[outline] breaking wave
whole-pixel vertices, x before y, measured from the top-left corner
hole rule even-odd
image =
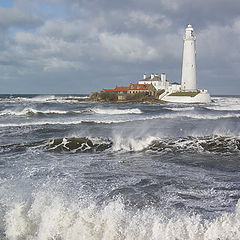
[[[49,141],[48,141],[43,144],[45,148],[46,149],[50,151],[60,151],[58,152],[64,151],[68,151],[73,153],[82,152],[90,152],[94,151],[96,152],[103,151],[111,147],[112,146],[112,142],[107,140],[97,138],[93,139],[85,138],[61,138],[59,139],[53,139]]]
[[[164,109],[175,111],[189,111],[194,110],[194,107],[164,107]]]
[[[95,109],[91,109],[91,111],[97,114],[113,115],[130,114],[141,114],[142,112],[141,110],[137,108],[127,109],[107,109],[93,108]]]
[[[212,106],[206,107],[207,109],[219,111],[240,111],[240,105],[229,105],[227,106]]]
[[[40,96],[30,97],[17,97],[7,98],[12,101],[17,101],[22,102],[20,101],[27,102],[46,102],[56,100],[56,96],[54,95],[38,95]]]
[[[151,136],[144,138],[139,138],[116,136],[112,139],[79,137],[80,138],[58,138],[37,142],[22,144],[17,144],[2,146],[0,146],[0,152],[5,153],[13,151],[24,151],[28,148],[40,148],[47,151],[79,153],[82,152],[101,152],[108,149],[114,152],[137,152],[141,151],[166,152],[171,152],[175,153],[184,152],[212,153],[225,154],[229,154],[240,153],[240,138],[236,137],[213,135],[214,136],[196,137],[191,136],[182,138],[160,138]]]
[[[0,116],[7,115],[14,115],[18,116],[29,115],[27,116],[42,114],[65,114],[69,113],[67,111],[55,110],[38,110],[31,108],[26,108],[24,109],[19,111],[17,110],[5,110],[1,112],[0,111]]]
[[[149,149],[155,151],[168,151],[177,152],[181,151],[196,152],[223,153],[221,154],[227,153],[225,154],[232,153],[239,153],[240,151],[240,138],[214,135],[215,136],[195,137],[189,137],[177,139],[173,139],[157,140],[154,141],[150,144]]]
[[[213,135],[215,136],[195,137],[190,136],[183,138],[178,138],[162,139],[155,137],[150,136],[145,138],[127,138],[118,136],[114,138],[113,145],[113,150],[116,151],[148,151],[148,150],[160,152],[200,152],[229,154],[230,153],[240,153],[240,138],[227,136],[223,136]]]
[[[119,118],[111,119],[102,119],[100,118],[95,120],[90,118],[88,119],[81,119],[73,120],[71,119],[63,121],[53,120],[34,121],[15,123],[0,123],[0,127],[15,127],[28,126],[49,125],[74,125],[83,123],[96,124],[106,124],[127,123],[132,122],[147,121],[159,119],[178,119],[185,118],[201,120],[214,120],[221,119],[236,118],[240,118],[240,113],[234,114],[230,113],[218,115],[210,114],[212,115],[196,114],[190,114],[182,112],[177,112],[179,113],[174,113],[164,114],[147,117],[143,117],[142,115],[134,117],[134,118],[125,118],[117,119]],[[60,114],[56,112],[55,113],[50,110],[53,114]],[[61,114],[65,114],[64,111],[59,113]],[[68,112],[74,114],[77,112]],[[24,110],[24,114],[26,114],[27,110],[26,109],[26,113]],[[30,115],[32,114],[30,110]],[[22,114],[21,112],[18,114]]]
[[[224,213],[220,216],[210,220],[203,219],[201,215],[174,212],[174,216],[167,216],[163,209],[145,208],[141,210],[131,209],[125,205],[120,198],[98,206],[94,203],[85,205],[80,202],[67,203],[62,197],[49,193],[40,192],[34,196],[34,200],[31,204],[23,203],[18,203],[9,208],[5,216],[6,227],[5,231],[7,239],[31,239],[35,240],[42,239],[56,239],[61,240],[84,239],[93,240],[97,239],[116,240],[132,239],[145,240],[168,240],[177,239],[181,240],[194,239],[202,239],[206,240],[213,239],[228,239],[235,240],[240,238],[240,201],[237,204],[233,213]]]
[[[62,138],[50,139],[45,141],[29,143],[21,144],[15,144],[3,146],[0,146],[0,153],[5,153],[13,151],[24,151],[29,148],[40,148],[44,150],[56,152],[69,152],[73,153],[86,152],[98,152],[106,150],[106,149],[111,148],[112,144],[112,142],[107,139],[97,138],[88,138],[82,137],[84,138]]]
[[[42,115],[61,114],[59,115],[68,114],[82,114],[80,113],[87,114],[96,114],[113,115],[132,114],[141,114],[142,112],[141,110],[136,108],[134,109],[100,109],[98,108],[88,109],[81,111],[73,111],[53,110],[39,110],[32,108],[25,108],[22,110],[4,110],[0,112],[0,116],[9,115],[23,116],[25,115],[30,116],[39,115],[44,114]]]

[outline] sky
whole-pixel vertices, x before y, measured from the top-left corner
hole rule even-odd
[[[0,93],[18,93],[55,94],[59,93],[74,94],[90,93],[105,88],[113,88],[117,86],[128,86],[130,82],[136,82],[141,79],[143,74],[160,73],[165,72],[170,82],[180,82],[183,44],[183,35],[187,25],[192,24],[197,38],[196,42],[197,52],[197,83],[199,89],[207,89],[211,94],[240,95],[240,0],[234,0],[78,0],[0,0]]]

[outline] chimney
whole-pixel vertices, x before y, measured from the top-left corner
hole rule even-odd
[[[150,77],[151,79],[151,81],[154,77],[154,73],[152,73]]]
[[[165,73],[161,73],[161,80],[162,82],[166,82],[166,74]]]
[[[146,73],[143,74],[143,78],[145,81],[146,77]]]

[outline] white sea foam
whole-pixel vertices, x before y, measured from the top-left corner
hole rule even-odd
[[[27,126],[31,126],[48,125],[73,125],[80,124],[84,121],[80,120],[75,120],[77,121],[43,121],[31,122],[15,123],[6,123],[0,124],[0,127],[16,127]]]
[[[57,124],[62,125],[72,125],[84,123],[108,124],[121,123],[133,122],[138,121],[148,121],[158,119],[165,119],[190,118],[194,119],[211,120],[230,118],[240,118],[240,114],[239,113],[233,114],[234,113],[219,114],[211,115],[207,114],[205,115],[192,113],[176,112],[178,113],[173,113],[157,115],[148,117],[141,117],[122,119],[91,119],[93,118],[76,120],[60,121],[53,121],[55,120],[47,121],[49,120],[43,121],[28,122],[16,123],[2,123],[1,122],[0,127],[7,127],[24,126],[45,125],[53,125]]]
[[[197,137],[173,138],[162,138],[155,136],[147,136],[141,137],[131,136],[127,137],[116,134],[113,138],[113,144],[112,151],[130,152],[134,152],[146,150],[161,151],[168,151],[166,152],[173,151],[193,151],[210,153],[214,152],[221,153],[225,153],[229,154],[231,152],[235,152],[239,153],[239,143],[240,137],[236,136],[228,136],[218,135]]]
[[[52,239],[71,240],[80,239],[93,240],[97,239],[110,240],[131,240],[135,239],[142,240],[170,240],[174,239],[185,240],[195,240],[226,239],[236,240],[240,238],[240,201],[236,206],[234,213],[223,213],[221,216],[211,220],[205,220],[199,215],[191,215],[175,212],[173,217],[167,217],[163,211],[151,208],[145,208],[142,210],[135,211],[127,209],[120,199],[112,201],[100,207],[95,205],[94,203],[87,206],[82,206],[81,203],[67,203],[60,197],[50,194],[41,193],[36,196],[34,202],[29,206],[23,203],[17,204],[10,208],[5,216],[6,226],[6,235],[9,240],[26,239],[38,240],[43,239]]]
[[[212,97],[212,100],[215,102],[212,104],[223,105],[240,105],[240,100],[239,98],[229,97]]]
[[[22,97],[12,98],[12,100],[17,101],[32,102],[44,102],[49,101],[56,100],[56,99],[55,95],[38,95],[40,96],[30,97]]]
[[[95,108],[90,110],[93,111],[93,112],[98,114],[113,115],[130,114],[141,114],[142,112],[141,110],[137,108],[127,109],[105,109]]]
[[[118,135],[114,137],[113,141],[114,143],[113,147],[113,151],[128,151],[126,152],[133,151],[141,151],[147,148],[154,140],[158,139],[158,138],[151,136],[143,138],[123,137]]]
[[[3,115],[13,115],[20,116],[32,114],[36,114],[40,113],[45,114],[65,114],[69,113],[67,111],[57,110],[39,110],[31,108],[25,108],[21,110],[2,110],[4,111],[0,112],[0,116]]]
[[[219,111],[240,111],[240,105],[229,105],[227,106],[212,106],[206,107],[207,109]]]
[[[207,109],[219,111],[240,111],[240,99],[238,98],[229,97],[227,98],[215,97],[217,98],[213,98],[214,102],[210,106],[206,106]]]
[[[164,107],[164,109],[175,111],[189,111],[194,110],[194,107]]]
[[[84,113],[92,113],[108,115],[114,115],[133,114],[140,114],[142,113],[141,110],[136,108],[132,109],[100,109],[98,108],[85,110],[83,111],[73,111],[53,110],[43,110],[31,108],[25,108],[21,110],[15,109],[17,110],[13,110],[7,109],[0,112],[0,116],[5,115],[13,115],[20,116],[34,114],[40,114],[38,113],[47,114],[64,114],[73,113],[77,114]]]

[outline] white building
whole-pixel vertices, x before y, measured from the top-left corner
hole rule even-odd
[[[181,85],[177,83],[171,84],[169,82],[166,78],[166,74],[164,73],[163,72],[160,76],[157,74],[152,73],[148,78],[145,73],[143,76],[143,79],[138,81],[138,84],[151,84],[158,90],[164,90],[170,92],[176,92],[181,90]]]
[[[194,32],[192,27],[189,23],[185,31],[185,34],[183,38],[184,42],[183,51],[182,72],[181,83],[181,87],[182,91],[197,91],[196,76],[196,52],[195,43],[196,37],[194,36]]]

